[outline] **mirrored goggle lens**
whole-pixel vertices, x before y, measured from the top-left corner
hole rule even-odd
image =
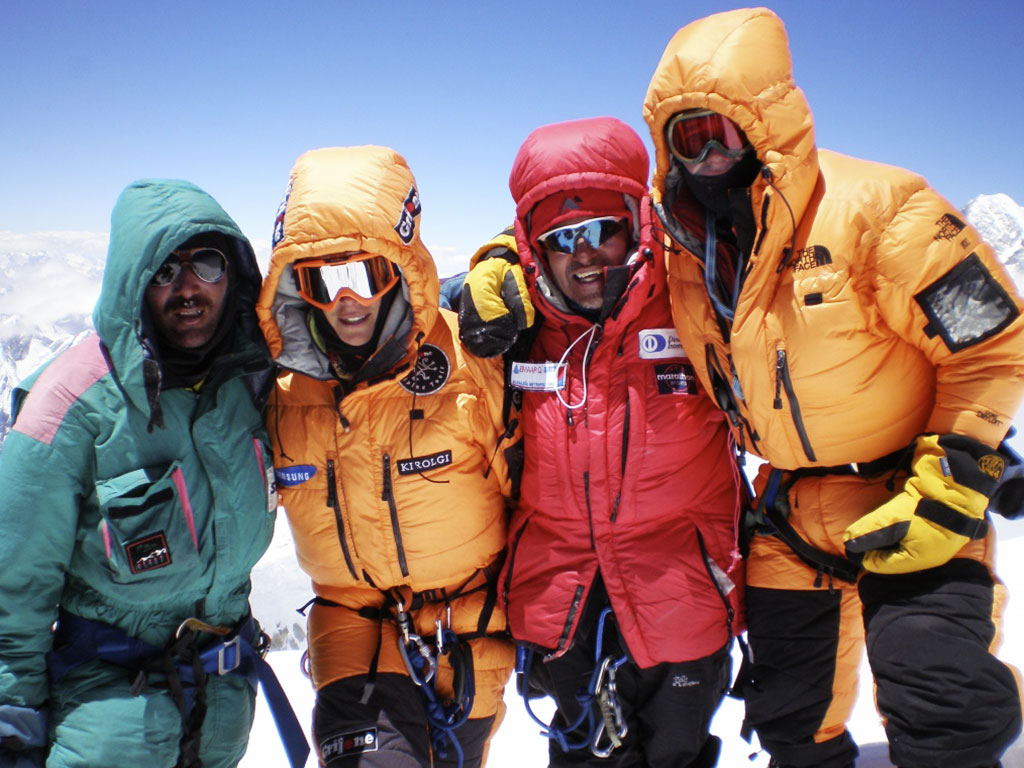
[[[575,252],[578,242],[581,238],[593,249],[597,249],[609,239],[624,229],[626,220],[621,218],[609,217],[601,217],[554,229],[544,233],[538,237],[538,242],[546,248],[552,251],[570,254]]]
[[[202,248],[194,250],[171,255],[161,266],[153,276],[152,283],[158,286],[164,286],[169,285],[176,280],[183,266],[189,266],[198,279],[208,283],[215,283],[220,281],[226,273],[227,263],[226,257],[220,250],[213,248]]]
[[[674,117],[668,124],[667,133],[670,150],[674,156],[685,162],[697,162],[703,159],[710,147],[716,145],[728,155],[739,155],[745,148],[747,143],[744,135],[732,121],[721,115],[711,112],[702,112],[693,114],[682,113]]]
[[[296,270],[299,280],[299,293],[306,301],[325,310],[332,308],[344,295],[366,304],[371,303],[397,283],[397,272],[389,259],[379,256],[359,260],[331,263],[318,260],[304,264],[296,264]]]

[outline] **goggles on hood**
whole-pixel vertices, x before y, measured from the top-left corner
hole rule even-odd
[[[712,148],[717,149],[729,158],[740,158],[750,144],[745,136],[735,123],[724,116],[709,110],[697,110],[679,112],[668,121],[666,128],[666,137],[671,154],[685,164],[696,164],[704,161]]]
[[[625,228],[627,219],[623,217],[605,216],[590,219],[580,222],[554,228],[538,236],[537,241],[545,248],[551,251],[573,255],[581,238],[592,249],[596,250],[607,241]]]
[[[343,298],[348,297],[365,306],[370,306],[394,286],[400,280],[397,268],[389,259],[375,254],[365,253],[350,254],[334,254],[319,258],[303,259],[294,263],[293,268],[297,279],[299,295],[310,305],[329,312]]]
[[[151,280],[152,285],[163,287],[172,284],[176,279],[185,265],[189,266],[197,278],[207,283],[217,283],[225,276],[227,267],[227,259],[221,251],[213,247],[205,246],[192,249],[175,251],[170,255],[156,271]]]

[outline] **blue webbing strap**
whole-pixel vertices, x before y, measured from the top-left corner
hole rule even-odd
[[[254,688],[258,682],[265,698],[292,768],[304,768],[310,749],[304,732],[272,667],[254,647],[249,638],[259,637],[259,626],[250,615],[238,625],[229,638],[206,648],[200,654],[202,668],[209,674],[238,674],[246,677]],[[163,651],[139,639],[130,637],[120,628],[83,618],[61,610],[56,640],[63,644],[46,655],[51,682],[56,682],[73,669],[93,659],[100,659],[129,669],[141,666],[143,662],[161,656]],[[190,665],[176,664],[180,679],[185,684],[194,684],[195,673]]]

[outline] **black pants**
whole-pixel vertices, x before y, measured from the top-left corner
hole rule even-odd
[[[727,646],[710,656],[691,662],[662,663],[647,669],[641,669],[628,659],[618,670],[616,681],[621,707],[629,730],[622,744],[606,758],[598,758],[587,749],[565,751],[552,739],[549,749],[549,765],[553,768],[588,766],[604,768],[711,768],[717,760],[719,740],[709,735],[710,722],[729,685],[731,662]],[[576,720],[582,710],[578,694],[586,689],[595,666],[595,647],[600,614],[609,601],[600,578],[591,592],[571,648],[564,655],[547,662],[534,664],[531,683],[553,697],[558,707],[551,724],[562,729]],[[609,615],[602,640],[602,655],[621,656],[626,650],[613,619]],[[578,743],[586,737],[585,725],[569,734],[568,741]],[[602,717],[592,703],[599,723]]]
[[[993,583],[986,566],[973,560],[956,559],[943,566],[915,573],[895,575],[864,574],[859,581],[868,658],[877,687],[877,704],[885,718],[891,761],[902,768],[991,768],[1021,731],[1021,704],[1012,672],[988,651],[996,629],[992,623]],[[839,632],[839,595],[826,589],[801,591],[747,587],[748,634],[755,659],[744,690],[748,723],[755,728],[761,742],[780,766],[807,768],[846,768],[853,765],[857,750],[847,732],[827,742],[815,743],[812,738],[830,704]]]
[[[313,733],[321,763],[329,768],[451,768],[457,765],[458,757],[455,747],[449,741],[443,757],[432,749],[426,711],[420,691],[408,676],[379,672],[369,701],[361,703],[366,679],[365,675],[345,679],[329,684],[318,691],[314,708]],[[463,753],[463,768],[479,768],[494,720],[494,716],[467,721],[454,732]]]

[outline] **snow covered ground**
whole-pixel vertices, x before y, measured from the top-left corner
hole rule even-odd
[[[1024,601],[1024,521],[1014,523],[1000,520],[995,523],[1000,536],[997,568],[1010,590],[1011,599],[1004,623],[1004,642],[1000,657],[1020,668],[1024,668],[1024,611],[1018,610],[1017,600]],[[547,766],[547,740],[541,737],[539,727],[530,720],[515,690],[513,678],[506,690],[505,700],[508,711],[504,722],[492,742],[487,768],[529,768]],[[863,750],[857,768],[889,768],[883,728],[873,704],[869,671],[865,659],[862,668],[860,692],[850,724],[850,731]],[[756,736],[753,744],[746,743],[738,735],[743,713],[742,702],[726,698],[712,723],[712,731],[724,740],[719,766],[723,768],[738,766],[766,768],[768,755],[758,751]],[[310,722],[313,699],[312,688],[299,669],[301,650],[281,650],[272,652],[268,657],[287,692],[298,717],[305,727]],[[240,768],[281,768],[287,763],[268,709],[261,697],[248,752]],[[1015,749],[1003,759],[1004,768],[1024,768],[1024,759]],[[286,573],[286,561],[275,558],[278,584],[284,585],[294,575]],[[552,710],[549,702],[534,702],[534,710],[545,719]],[[278,537],[275,547],[285,547],[287,535]],[[318,765],[312,753],[307,765],[313,767]],[[261,574],[257,579],[257,587],[266,585]],[[273,598],[264,594],[264,605]],[[253,604],[258,617],[260,606]],[[287,528],[282,516],[281,527]]]

